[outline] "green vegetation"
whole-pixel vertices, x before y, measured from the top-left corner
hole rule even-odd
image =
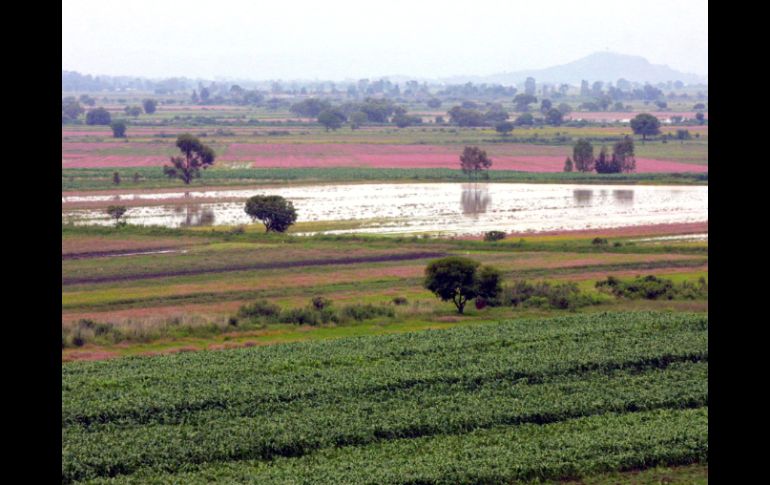
[[[253,221],[259,220],[264,224],[266,232],[286,232],[287,229],[296,222],[297,214],[292,202],[280,196],[274,195],[267,196],[257,195],[247,199],[244,210],[251,217]]]
[[[200,178],[200,169],[206,169],[214,163],[216,154],[212,148],[200,142],[198,138],[188,134],[184,134],[177,138],[176,145],[184,156],[182,157],[176,156],[171,158],[172,166],[163,165],[163,174],[172,179],[181,179],[187,186],[194,178]]]
[[[405,473],[417,482],[468,483],[570,478],[631,468],[708,462],[708,319],[704,315],[675,313],[618,313],[539,320],[524,320],[430,332],[316,342],[216,352],[187,353],[168,356],[66,364],[62,369],[62,482],[100,480],[201,483],[270,482],[284,477],[341,483],[388,483]]]
[[[231,318],[231,325],[237,325],[241,328],[245,327],[238,319],[245,319],[250,327],[265,328],[268,324],[283,323],[316,326],[322,324],[344,324],[352,322],[359,322],[379,317],[386,317],[393,318],[395,314],[393,308],[385,305],[357,304],[343,306],[339,309],[332,307],[332,300],[322,297],[314,297],[308,306],[299,308],[282,309],[277,305],[270,303],[263,299],[241,307],[235,317]]]
[[[549,307],[555,309],[568,309],[573,310],[585,306],[602,303],[602,299],[594,295],[582,292],[576,283],[572,282],[557,284],[552,284],[546,281],[532,283],[522,280],[514,282],[504,289],[503,303],[507,305],[531,307]]]
[[[500,281],[501,275],[498,269],[486,266],[477,271],[481,263],[463,257],[451,256],[430,262],[425,270],[425,278],[423,285],[443,301],[452,301],[456,307],[459,314],[462,314],[466,303],[474,298],[481,298],[487,301],[495,301],[500,291]]]
[[[708,298],[708,283],[702,276],[696,284],[686,281],[676,284],[671,280],[657,277],[653,275],[639,276],[630,281],[623,281],[610,275],[606,280],[597,281],[596,288],[619,297],[630,298],[641,298],[653,300],[660,299],[697,299]]]
[[[303,182],[333,183],[338,182],[388,182],[399,181],[422,182],[463,182],[468,180],[468,175],[459,170],[447,169],[402,169],[351,167],[330,168],[291,168],[209,169],[202,173],[200,178],[191,181],[190,187],[235,186],[253,184],[287,184]],[[604,174],[573,172],[534,173],[505,170],[485,171],[485,182],[557,183],[602,184],[642,184],[669,185],[673,184],[704,185],[708,183],[708,173],[634,173]],[[114,189],[111,182],[112,169],[66,169],[62,169],[62,191]],[[133,170],[142,177],[137,183],[123,183],[128,188],[151,188],[178,187],[178,183],[169,180],[156,168],[139,167]]]

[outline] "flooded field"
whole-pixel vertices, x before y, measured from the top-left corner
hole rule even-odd
[[[322,231],[326,233],[426,233],[450,235],[478,234],[490,230],[529,232],[617,227],[654,224],[708,221],[708,186],[651,186],[536,184],[494,184],[423,183],[419,184],[375,184],[319,185],[297,187],[177,192],[150,192],[116,195],[62,196],[62,220],[80,224],[113,224],[102,208],[73,208],[85,204],[124,204],[129,206],[126,219],[130,224],[159,225],[170,227],[249,224],[251,220],[243,210],[245,200],[254,195],[276,194],[292,201],[298,213],[298,222],[317,221],[361,221],[358,228]]]

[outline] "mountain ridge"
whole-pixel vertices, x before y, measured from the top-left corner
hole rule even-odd
[[[527,77],[532,77],[539,83],[550,83],[554,84],[563,83],[579,85],[582,80],[586,80],[590,82],[599,81],[615,83],[618,79],[623,78],[632,82],[649,83],[656,83],[680,80],[686,84],[708,84],[708,78],[700,75],[678,71],[666,65],[651,64],[645,57],[609,52],[596,52],[571,62],[546,68],[505,72],[484,76],[455,76],[440,78],[445,83],[462,83],[466,82],[504,84],[509,85],[513,84],[521,85]]]

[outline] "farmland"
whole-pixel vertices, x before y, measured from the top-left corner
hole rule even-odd
[[[430,109],[423,100],[409,99],[402,106],[423,123],[405,127],[375,122],[329,130],[289,109],[290,103],[310,97],[281,95],[255,105],[191,102],[188,95],[169,94],[154,113],[129,117],[123,110],[151,93],[94,93],[115,119],[127,119],[126,138],[114,138],[108,126],[62,123],[62,483],[511,483],[515,482],[618,483],[641,477],[679,477],[683,483],[708,482],[708,123],[694,120],[693,102],[672,100],[666,110],[656,111],[640,101],[629,101],[626,111],[572,111],[562,126],[524,125],[503,136],[493,126],[465,127],[443,120],[452,104]],[[472,301],[462,314],[423,286],[426,265],[445,256],[461,256],[499,270],[503,284],[499,301]],[[627,120],[643,110],[664,120],[660,136],[635,141],[636,171],[629,173],[563,172],[577,138],[592,141],[596,151],[632,134]],[[265,233],[264,225],[244,218],[243,200],[254,194],[280,194],[293,201],[300,215],[286,233]],[[180,152],[174,142],[187,132],[215,150],[216,162],[188,185],[165,176],[161,167]],[[466,144],[482,147],[493,161],[491,170],[471,178],[459,169],[459,156]],[[106,208],[125,204],[127,225],[107,219]],[[85,223],[63,223],[76,213],[89,214]],[[483,240],[489,230],[502,230],[502,240]],[[541,293],[523,297],[515,292],[528,285]],[[676,130],[688,130],[688,139],[675,140]],[[509,97],[496,101],[513,112]]]
[[[162,357],[67,365],[63,369],[63,482],[106,478],[175,481],[280,481],[292,476],[322,482],[389,483],[400,469],[416,479],[464,482],[567,477],[647,465],[681,465],[703,460],[707,453],[707,317],[691,314],[621,313],[609,315],[518,321],[440,331]],[[579,455],[584,458],[568,465],[563,460]],[[360,475],[362,460],[368,461],[365,475]],[[602,428],[585,441],[586,431]]]

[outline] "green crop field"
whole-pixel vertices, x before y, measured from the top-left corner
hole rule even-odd
[[[708,451],[708,317],[698,313],[614,313],[515,321],[437,331],[154,357],[71,363],[62,367],[62,483],[404,483],[497,483],[516,480],[573,478],[602,472],[706,462]]]

